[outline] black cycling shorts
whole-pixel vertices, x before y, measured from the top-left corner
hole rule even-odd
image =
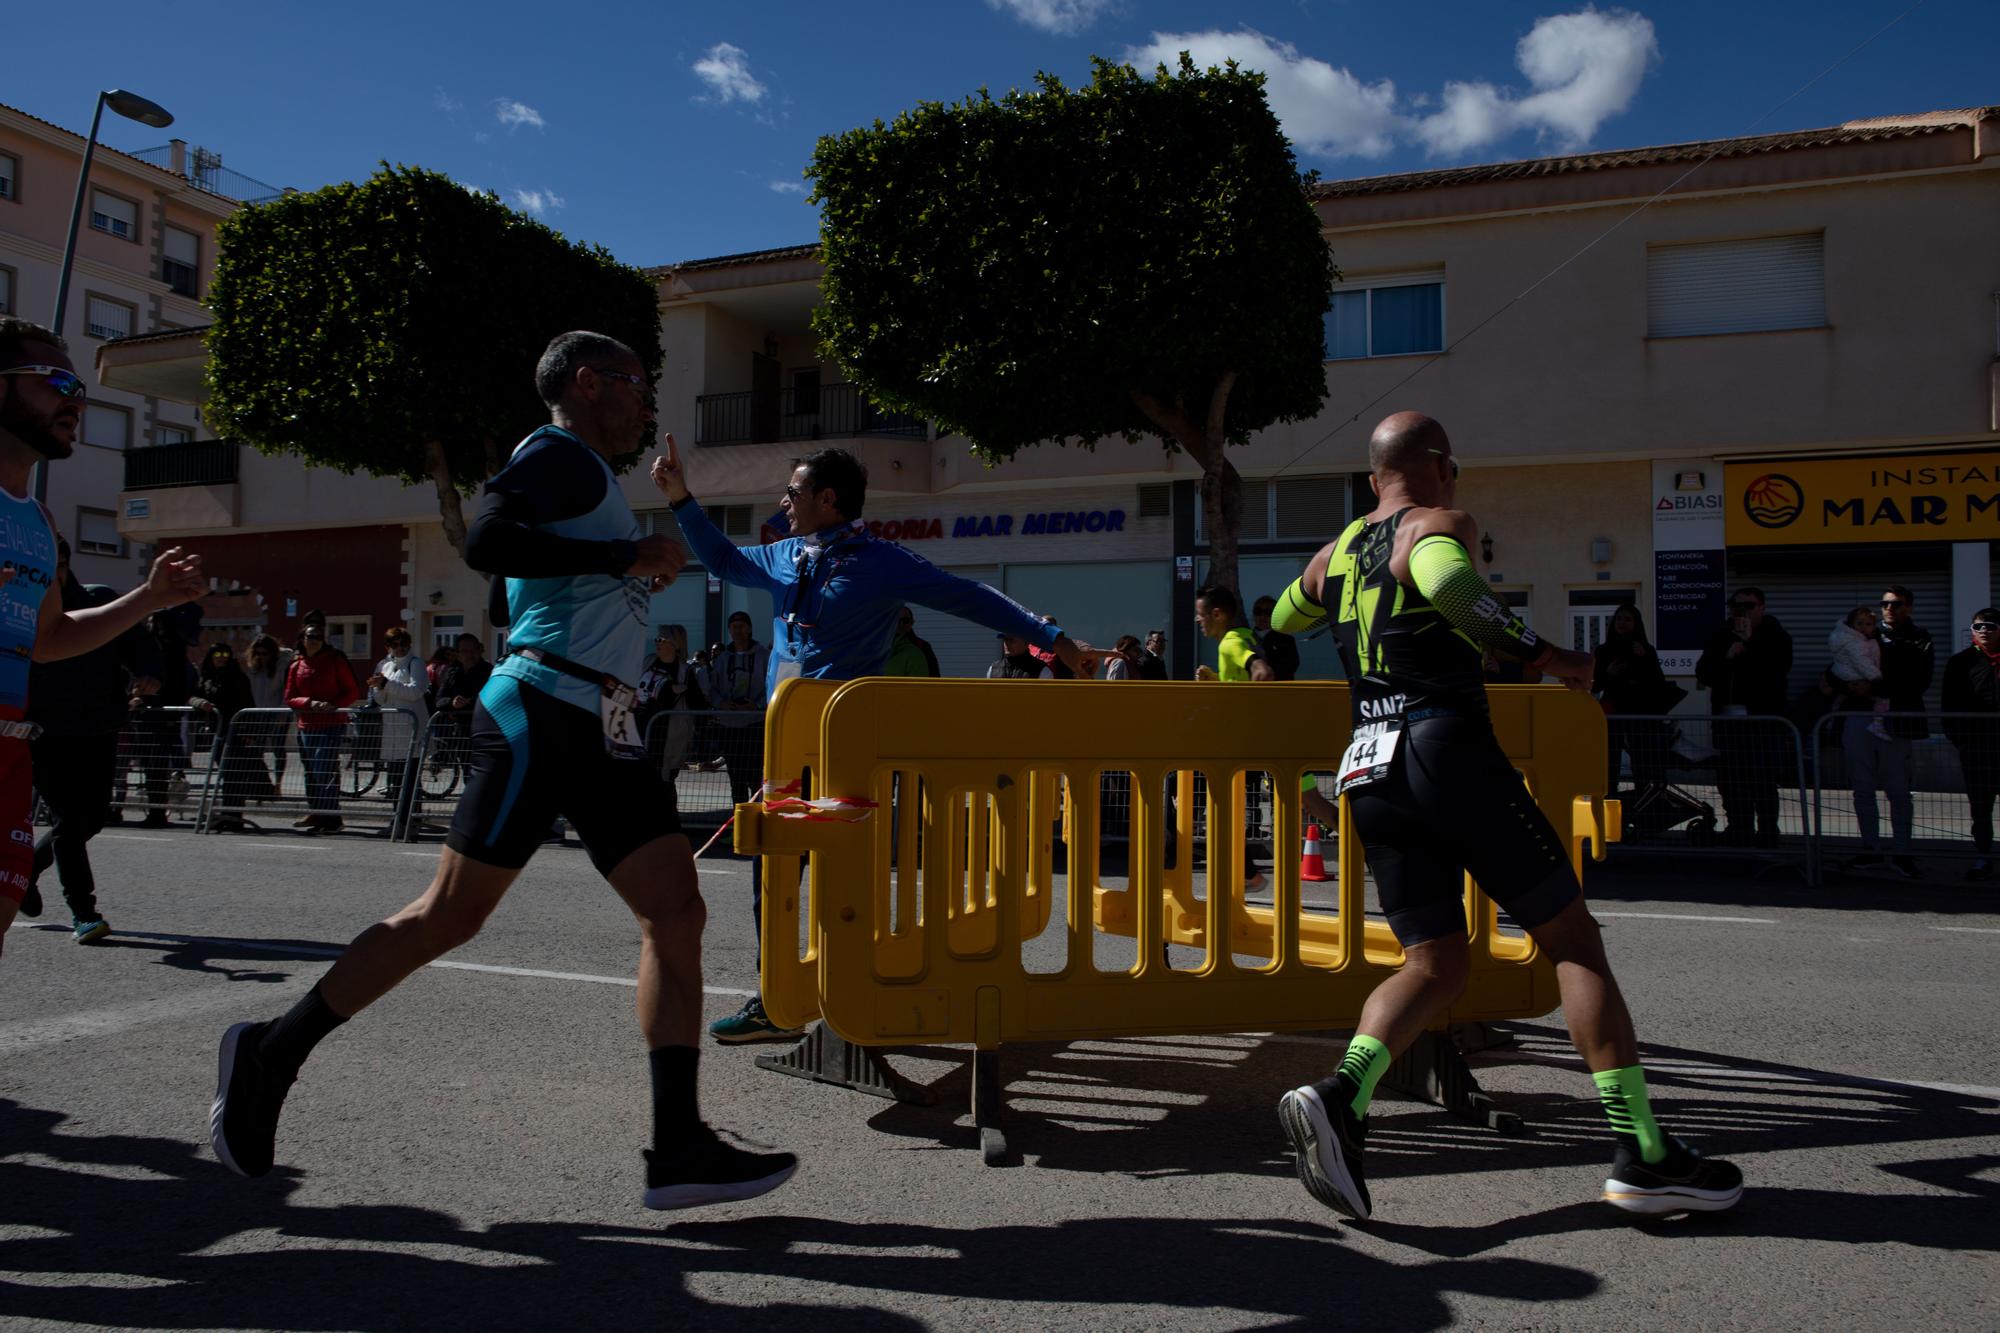
[[[681,832],[673,788],[662,779],[655,761],[615,759],[606,752],[600,718],[509,676],[495,676],[480,696],[472,715],[467,776],[446,843],[468,859],[511,870],[523,866],[548,836],[557,816],[567,818],[599,871],[607,875],[630,854],[655,839]]]
[[[1349,809],[1390,926],[1404,947],[1466,932],[1462,877],[1469,871],[1482,890],[1525,930],[1547,923],[1582,894],[1562,840],[1536,804],[1484,719],[1442,714],[1407,724],[1391,772],[1348,793]]]

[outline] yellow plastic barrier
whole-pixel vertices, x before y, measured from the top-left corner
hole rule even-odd
[[[1348,739],[1345,685],[1242,686],[1074,683],[997,686],[988,682],[868,679],[837,686],[790,682],[773,703],[767,732],[767,773],[778,783],[810,766],[815,794],[877,803],[860,821],[781,819],[752,804],[738,808],[737,849],[766,856],[764,997],[774,1021],[797,1026],[820,1016],[836,1035],[860,1046],[965,1042],[987,1051],[1012,1041],[1352,1026],[1365,995],[1402,960],[1386,927],[1365,922],[1359,840],[1340,839],[1333,912],[1305,909],[1295,856],[1277,858],[1271,907],[1246,902],[1240,881],[1240,794],[1247,771],[1271,774],[1277,847],[1301,845],[1300,775],[1328,769]],[[1495,733],[1577,855],[1616,836],[1618,810],[1603,798],[1605,722],[1593,700],[1551,686],[1494,690]],[[1494,906],[1468,885],[1473,973],[1448,1022],[1542,1016],[1558,1003],[1552,970],[1526,937],[1499,934]],[[1164,870],[1164,787],[1168,773],[1204,772],[1210,790],[1238,795],[1208,805],[1209,892],[1192,892],[1191,780],[1183,780],[1180,865]],[[1123,890],[1099,885],[1099,774],[1132,774],[1131,878]],[[1036,972],[1023,963],[1023,943],[1043,936],[1054,907],[1050,843],[1058,781],[1067,786],[1068,861],[1060,967]],[[1098,938],[1111,933],[1135,940],[1131,965],[1106,969],[1096,962]],[[1205,950],[1199,967],[1175,970],[1152,942],[1170,939]],[[813,871],[802,921],[795,858],[810,853]],[[903,817],[891,820],[889,803],[900,784]]]

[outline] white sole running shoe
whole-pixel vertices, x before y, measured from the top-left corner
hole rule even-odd
[[[669,1159],[648,1149],[643,1154],[647,1164],[644,1206],[655,1210],[673,1210],[753,1199],[777,1189],[795,1174],[799,1160],[791,1153],[755,1153],[724,1143],[705,1127],[693,1141]]]
[[[1658,1216],[1690,1211],[1715,1212],[1732,1208],[1743,1196],[1742,1172],[1728,1161],[1704,1157],[1677,1138],[1668,1137],[1669,1155],[1659,1163],[1647,1165],[1622,1137],[1609,1178],[1603,1183],[1602,1198],[1620,1209],[1637,1215]]]
[[[1373,1210],[1360,1163],[1365,1132],[1350,1112],[1341,1116],[1338,1129],[1316,1090],[1308,1084],[1284,1094],[1279,1104],[1279,1119],[1295,1150],[1298,1175],[1305,1188],[1320,1203],[1355,1220],[1368,1220]]]

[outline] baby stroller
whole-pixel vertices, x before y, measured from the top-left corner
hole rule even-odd
[[[1702,754],[1676,723],[1663,722],[1655,742],[1661,751],[1661,763],[1643,766],[1655,770],[1637,779],[1633,788],[1620,791],[1624,832],[1627,840],[1659,836],[1686,825],[1687,841],[1696,846],[1709,846],[1715,841],[1717,820],[1714,806],[1675,784],[1667,774],[1670,762],[1684,769],[1712,765],[1714,752]]]

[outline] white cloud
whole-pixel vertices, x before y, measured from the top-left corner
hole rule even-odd
[[[524,125],[540,130],[545,128],[544,118],[536,109],[517,100],[504,98],[496,100],[496,118],[500,124],[512,130]]]
[[[1181,51],[1189,51],[1199,67],[1219,66],[1230,60],[1265,74],[1267,97],[1287,136],[1305,154],[1326,158],[1383,156],[1401,142],[1419,142],[1435,155],[1454,155],[1486,147],[1526,129],[1569,150],[1587,143],[1604,121],[1628,109],[1658,51],[1652,23],[1641,14],[1585,9],[1539,19],[1516,47],[1516,63],[1531,85],[1526,94],[1484,82],[1448,81],[1437,98],[1423,92],[1399,96],[1392,79],[1371,81],[1253,30],[1155,33],[1146,45],[1128,49],[1124,58],[1144,71],[1161,62],[1175,68]]]
[[[448,114],[453,114],[463,109],[463,102],[452,96],[440,85],[434,92],[432,101],[435,108]]]
[[[723,41],[710,48],[691,68],[710,90],[709,100],[723,104],[734,102],[760,103],[769,91],[750,71],[747,51]]]
[[[802,195],[807,191],[803,182],[778,179],[768,181],[768,187],[771,191],[782,194],[793,194]]]
[[[994,10],[1010,14],[1020,22],[1044,32],[1056,35],[1074,35],[1091,26],[1100,16],[1115,7],[1117,0],[987,0],[988,6]]]
[[[538,216],[550,210],[560,210],[566,206],[566,200],[551,191],[517,188],[511,191],[510,200],[514,207],[522,211]]]
[[[1369,85],[1347,70],[1301,54],[1294,46],[1248,29],[1232,32],[1215,31],[1181,34],[1155,34],[1147,45],[1127,51],[1126,60],[1144,72],[1161,63],[1175,69],[1182,50],[1190,53],[1198,67],[1220,66],[1233,59],[1243,67],[1265,73],[1267,98],[1288,137],[1303,150],[1324,156],[1382,156],[1392,149],[1400,127],[1394,83],[1386,79]]]
[[[1600,12],[1588,7],[1579,12],[1540,18],[1516,47],[1516,63],[1534,90],[1524,97],[1486,83],[1448,83],[1442,108],[1417,123],[1417,134],[1434,154],[1451,154],[1486,145],[1518,129],[1530,129],[1567,150],[1586,145],[1604,121],[1628,109],[1658,51],[1653,24],[1642,15],[1623,11]]]

